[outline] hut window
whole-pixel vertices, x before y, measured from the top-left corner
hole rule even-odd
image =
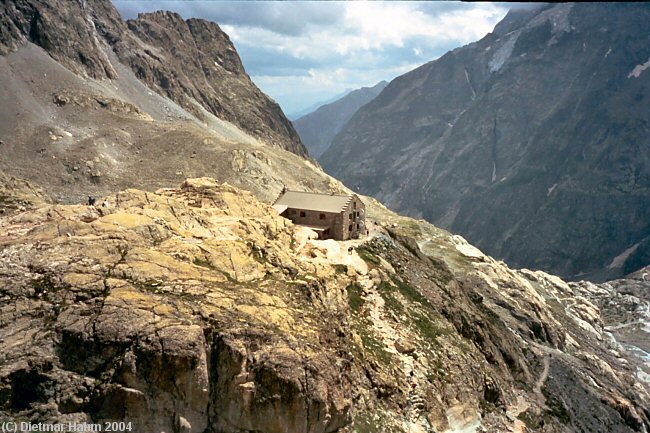
[[[352,219],[353,218],[353,214],[351,212],[349,215],[349,219]]]
[[[325,214],[321,213],[319,215],[319,219],[322,220],[326,219],[325,218]]]
[[[349,225],[348,230],[351,231],[352,231],[352,225]]]
[[[300,213],[300,217],[306,217],[306,212],[302,211]]]

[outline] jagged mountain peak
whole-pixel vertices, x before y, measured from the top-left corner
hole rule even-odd
[[[97,79],[114,79],[118,77],[119,62],[128,67],[150,88],[160,94],[173,100],[201,120],[206,120],[205,111],[231,123],[270,145],[286,149],[303,156],[308,155],[297,134],[277,103],[261,92],[246,73],[234,46],[227,35],[214,23],[200,19],[185,20],[177,13],[161,11],[143,14],[125,23],[109,0],[94,0],[81,2],[17,0],[5,2],[0,6],[0,53],[5,55],[18,49],[28,41],[41,47],[53,58],[73,72]]]

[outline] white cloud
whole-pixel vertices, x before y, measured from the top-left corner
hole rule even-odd
[[[252,77],[257,85],[281,104],[287,113],[294,113],[319,101],[324,101],[349,89],[354,89],[374,84],[385,79],[389,80],[397,76],[405,73],[419,66],[421,63],[410,63],[391,68],[363,70],[340,68],[311,70],[305,75],[283,76],[273,76],[263,75]],[[293,109],[286,109],[286,107],[293,107]]]
[[[233,29],[231,36],[238,47],[263,44],[270,52],[281,53],[321,65],[317,70],[313,65],[308,74],[269,78],[262,70],[251,70],[252,77],[259,86],[276,99],[289,112],[295,112],[303,106],[311,105],[316,100],[323,100],[348,88],[372,85],[383,79],[389,80],[428,61],[435,59],[449,50],[477,40],[490,32],[507,11],[504,7],[492,4],[464,4],[455,9],[441,12],[437,14],[423,11],[420,4],[407,2],[343,2],[342,19],[334,26],[313,26],[309,32],[298,35],[283,35],[260,29],[250,28]]]

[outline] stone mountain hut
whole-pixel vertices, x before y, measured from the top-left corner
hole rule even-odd
[[[366,234],[365,217],[365,206],[356,194],[348,195],[321,194],[317,193],[291,191],[284,189],[273,205],[280,215],[291,220],[295,224],[307,227],[318,233],[319,239],[327,239],[344,240],[358,238]]]

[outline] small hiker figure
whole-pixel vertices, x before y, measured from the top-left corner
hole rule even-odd
[[[88,205],[90,206],[94,206],[96,202],[96,199],[94,197],[90,196],[88,196]]]
[[[109,203],[108,200],[104,200],[102,204],[103,209],[104,208],[108,208],[109,207]]]
[[[353,249],[353,247],[351,246],[349,247],[348,248],[348,254],[351,255],[352,255]]]
[[[411,371],[410,374],[410,382],[412,390],[414,392],[417,386],[417,385],[413,371]]]

